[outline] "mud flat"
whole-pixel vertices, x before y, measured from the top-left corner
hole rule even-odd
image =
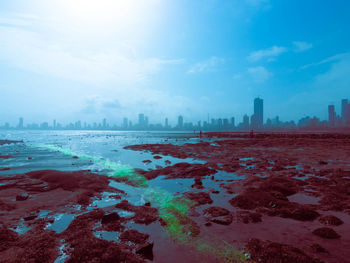
[[[178,190],[175,194],[189,198],[198,203],[191,211],[190,217],[200,226],[200,233],[213,240],[224,240],[250,255],[251,259],[257,262],[349,262],[350,232],[350,135],[342,134],[257,134],[252,136],[248,134],[233,134],[212,133],[204,135],[203,141],[196,143],[189,143],[181,145],[165,144],[152,144],[132,145],[124,148],[131,150],[145,151],[164,158],[168,156],[206,161],[202,164],[194,163],[180,163],[153,170],[139,170],[138,172],[151,181],[158,180],[169,181],[169,185],[179,183],[184,186],[183,192]],[[193,183],[180,183],[191,179]]]

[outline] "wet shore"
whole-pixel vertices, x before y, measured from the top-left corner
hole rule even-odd
[[[7,174],[0,176],[0,232],[2,243],[0,247],[0,262],[22,262],[45,258],[46,262],[168,262],[178,262],[192,255],[193,262],[348,262],[350,241],[350,136],[342,134],[237,134],[211,133],[194,142],[177,144],[167,140],[161,143],[129,145],[124,150],[151,154],[144,159],[142,168],[135,169],[132,173],[110,177],[92,170],[74,171],[40,170],[18,174],[2,168]],[[135,190],[141,193],[142,199],[133,203],[131,198]],[[132,177],[144,178],[147,185],[137,185]],[[7,163],[16,156],[2,151]],[[78,164],[82,157],[70,155],[69,159]],[[234,256],[229,256],[228,249],[232,249]],[[173,157],[182,160],[175,163]],[[170,198],[166,203],[162,199]]]

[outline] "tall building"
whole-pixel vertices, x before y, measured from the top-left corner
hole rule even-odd
[[[23,126],[24,121],[23,123],[23,118],[21,117],[20,116],[19,121],[18,128],[21,129],[23,129],[24,125]]]
[[[103,127],[102,125],[103,128],[107,128],[107,122],[105,117],[103,120]]]
[[[342,99],[341,106],[341,116],[343,124],[346,124],[347,123],[349,119],[348,110],[348,106],[349,104],[348,99]]]
[[[124,129],[128,128],[128,118],[124,117],[123,120],[123,128],[126,128]]]
[[[328,117],[329,125],[330,127],[334,127],[335,125],[335,117],[336,119],[335,109],[334,105],[329,105],[328,108]]]
[[[178,118],[178,126],[177,124],[178,128],[183,128],[183,116],[180,115]]]
[[[56,129],[56,120],[54,118],[53,123],[53,129]]]
[[[243,117],[242,129],[243,128],[245,130],[249,130],[249,116],[245,114]]]
[[[168,123],[168,118],[165,118],[165,128],[168,128],[169,124]]]
[[[149,123],[149,121],[148,116],[145,116],[144,122],[144,126],[147,127],[148,127]]]
[[[138,123],[140,127],[143,127],[145,123],[145,118],[144,114],[140,113],[138,116]]]
[[[252,117],[253,122],[252,123],[252,128],[255,129],[259,129],[263,128],[263,99],[257,98],[255,98],[254,101],[254,114]]]
[[[233,117],[231,117],[231,126],[234,127],[235,127],[235,118]]]

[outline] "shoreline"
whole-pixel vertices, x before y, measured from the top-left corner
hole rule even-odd
[[[213,243],[222,240],[249,254],[253,260],[263,262],[272,262],[277,251],[282,252],[286,260],[300,260],[297,262],[333,262],[346,261],[348,254],[345,248],[350,244],[350,208],[348,204],[350,192],[350,161],[346,154],[350,151],[349,135],[305,135],[292,136],[269,134],[244,135],[243,141],[221,134],[212,134],[210,141],[174,145],[169,143],[133,145],[124,147],[125,149],[152,153],[153,159],[146,159],[145,165],[170,156],[182,159],[189,158],[203,161],[203,163],[168,163],[164,166],[153,169],[137,169],[136,172],[148,179],[149,184],[160,184],[176,198],[184,197],[197,203],[186,212],[186,217],[199,237],[207,239]],[[142,240],[154,240],[147,243],[149,253],[151,245],[156,262],[162,262],[158,255],[165,255],[164,247],[160,248],[153,238],[155,229],[161,229],[162,219],[156,215],[159,208],[154,208],[152,215],[140,214],[139,220],[144,217],[157,218],[149,224],[154,229],[146,233],[132,232]],[[98,197],[100,192],[87,193],[81,190],[73,190],[75,203],[79,194],[88,207],[90,198]],[[104,214],[82,217],[87,227],[93,226],[87,222],[101,221],[102,217],[114,213],[111,209],[103,208]],[[22,205],[21,201],[8,201],[1,205],[10,211],[17,211],[11,205]],[[17,244],[21,238],[5,229],[11,240],[9,244]],[[134,223],[126,223],[129,227],[123,232],[138,228],[135,219],[126,220]],[[48,219],[33,217],[34,222],[41,222],[36,229],[41,229]],[[123,207],[134,213],[140,209],[126,203]],[[118,219],[110,225],[104,235],[118,225]],[[142,210],[153,208],[154,204],[145,202]],[[139,246],[134,245],[130,253],[139,259],[140,254],[135,254],[135,248]],[[0,252],[6,255],[15,248],[10,247]],[[0,194],[3,203],[5,190],[1,185]],[[13,180],[23,179],[27,175],[16,175]],[[28,215],[18,213],[17,217],[23,218]],[[7,191],[8,196],[13,196],[15,192]],[[65,172],[51,172],[62,176]],[[121,199],[125,200],[122,193],[118,193]],[[123,182],[122,177],[113,180]],[[72,221],[72,226],[79,217]],[[5,221],[2,214],[0,220]],[[12,220],[7,219],[6,225]],[[111,241],[116,247],[120,246]]]

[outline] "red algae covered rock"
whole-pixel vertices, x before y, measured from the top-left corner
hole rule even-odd
[[[246,185],[250,185],[243,192],[229,201],[232,206],[247,210],[254,210],[256,209],[271,216],[279,216],[285,218],[289,218],[301,221],[312,221],[319,217],[319,213],[310,206],[288,201],[287,197],[296,193],[305,183],[299,180],[287,178],[272,177],[270,178],[255,178],[247,182]]]
[[[313,251],[317,253],[329,253],[325,248],[320,245],[316,243],[315,243],[310,246]]]
[[[246,224],[251,223],[257,223],[262,221],[262,215],[260,213],[256,213],[247,211],[240,211],[238,212],[237,213],[237,217],[238,221],[241,221]]]
[[[16,242],[18,238],[18,234],[15,232],[7,228],[4,224],[0,223],[0,241],[1,239],[0,246],[0,252],[5,250],[7,249],[14,244],[15,240]]]
[[[211,198],[209,193],[205,192],[200,192],[196,193],[190,192],[184,193],[184,195],[189,199],[196,202],[198,205],[209,204],[213,203],[213,200]]]
[[[153,245],[155,244],[151,243],[147,243],[149,244],[146,244],[140,247],[136,252],[136,253],[141,255],[146,259],[151,260],[149,261],[153,261]]]
[[[28,199],[29,198],[29,194],[27,193],[20,193],[22,194],[18,194],[16,197],[16,201],[24,201]]]
[[[342,225],[344,222],[340,219],[336,217],[331,215],[326,215],[328,216],[324,216],[319,219],[319,221],[323,224],[329,226],[327,225],[337,226]]]
[[[125,227],[124,223],[131,220],[130,218],[121,218],[118,213],[114,212],[115,208],[112,206],[101,209],[96,208],[91,211],[87,210],[86,205],[90,204],[90,197],[99,196],[101,192],[115,192],[120,199],[120,194],[125,192],[109,187],[109,181],[107,177],[83,171],[73,172],[64,172],[47,170],[7,176],[0,178],[1,184],[1,197],[5,199],[0,201],[0,220],[14,228],[22,221],[28,232],[20,235],[10,229],[4,224],[0,222],[0,262],[54,262],[59,254],[59,248],[64,245],[64,251],[67,256],[66,262],[145,262],[145,255],[135,253],[141,247],[134,247],[129,244],[121,244],[96,237],[94,231],[124,231]],[[135,212],[134,221],[147,224],[158,219],[157,209],[147,206],[137,207],[129,206]],[[73,220],[66,229],[62,229],[62,233],[46,229],[48,223],[55,223],[51,215],[62,214],[73,216]],[[50,215],[45,219],[38,216],[42,210],[49,211]],[[81,215],[74,217],[78,210]]]
[[[16,209],[17,206],[13,204],[9,204],[1,200],[0,201],[0,211],[10,211]]]
[[[128,211],[134,212],[136,214],[130,219],[134,220],[135,223],[148,225],[158,220],[159,220],[158,210],[155,208],[148,206],[150,205],[140,206],[134,206],[127,201],[128,200],[123,200],[123,201],[115,205],[116,208]]]
[[[224,208],[218,207],[212,207],[208,208],[203,211],[206,216],[207,214],[208,220],[209,220],[214,223],[224,225],[228,225],[232,223],[233,219],[233,217],[230,211]]]
[[[93,235],[92,230],[93,225],[100,220],[102,220],[105,215],[104,211],[100,209],[96,209],[86,214],[76,217],[74,221],[69,226],[60,236],[68,243],[68,251],[70,256],[67,262],[140,262],[145,262],[142,258],[132,253],[130,249],[126,246],[109,241],[97,238]]]
[[[5,159],[14,158],[14,156],[8,155],[0,155],[0,159]]]
[[[249,240],[246,246],[251,258],[256,262],[269,263],[279,263],[283,262],[287,263],[291,262],[306,263],[320,263],[323,262],[310,256],[300,249],[293,246],[269,241],[263,241],[254,238]]]
[[[319,228],[313,231],[312,233],[320,237],[327,239],[336,239],[340,238],[340,235],[331,228],[327,227],[321,227],[323,228]]]
[[[35,179],[39,179],[48,183],[50,190],[57,188],[61,188],[65,190],[73,191],[79,188],[84,189],[90,189],[97,192],[101,192],[103,190],[108,186],[109,182],[108,177],[83,171],[71,172],[64,172],[53,170],[41,170],[39,171],[33,171],[26,174],[28,177]]]
[[[103,224],[107,224],[115,222],[120,220],[121,218],[118,213],[114,212],[115,213],[111,213],[103,216],[101,220],[102,225]]]
[[[217,171],[207,167],[206,165],[202,164],[179,163],[176,164],[171,166],[168,166],[160,169],[147,171],[137,170],[140,174],[144,176],[148,179],[153,179],[161,175],[166,175],[165,179],[188,178],[194,178],[206,176],[209,176],[216,173],[216,172]]]
[[[215,217],[222,216],[230,214],[230,211],[224,208],[220,207],[213,206],[208,208],[203,211],[205,214],[209,214],[210,216]]]
[[[132,229],[130,230],[128,230],[122,233],[119,238],[120,238],[121,241],[125,241],[125,242],[129,241],[138,244],[142,244],[146,242],[149,237],[149,235],[147,234],[141,233],[136,230]]]

